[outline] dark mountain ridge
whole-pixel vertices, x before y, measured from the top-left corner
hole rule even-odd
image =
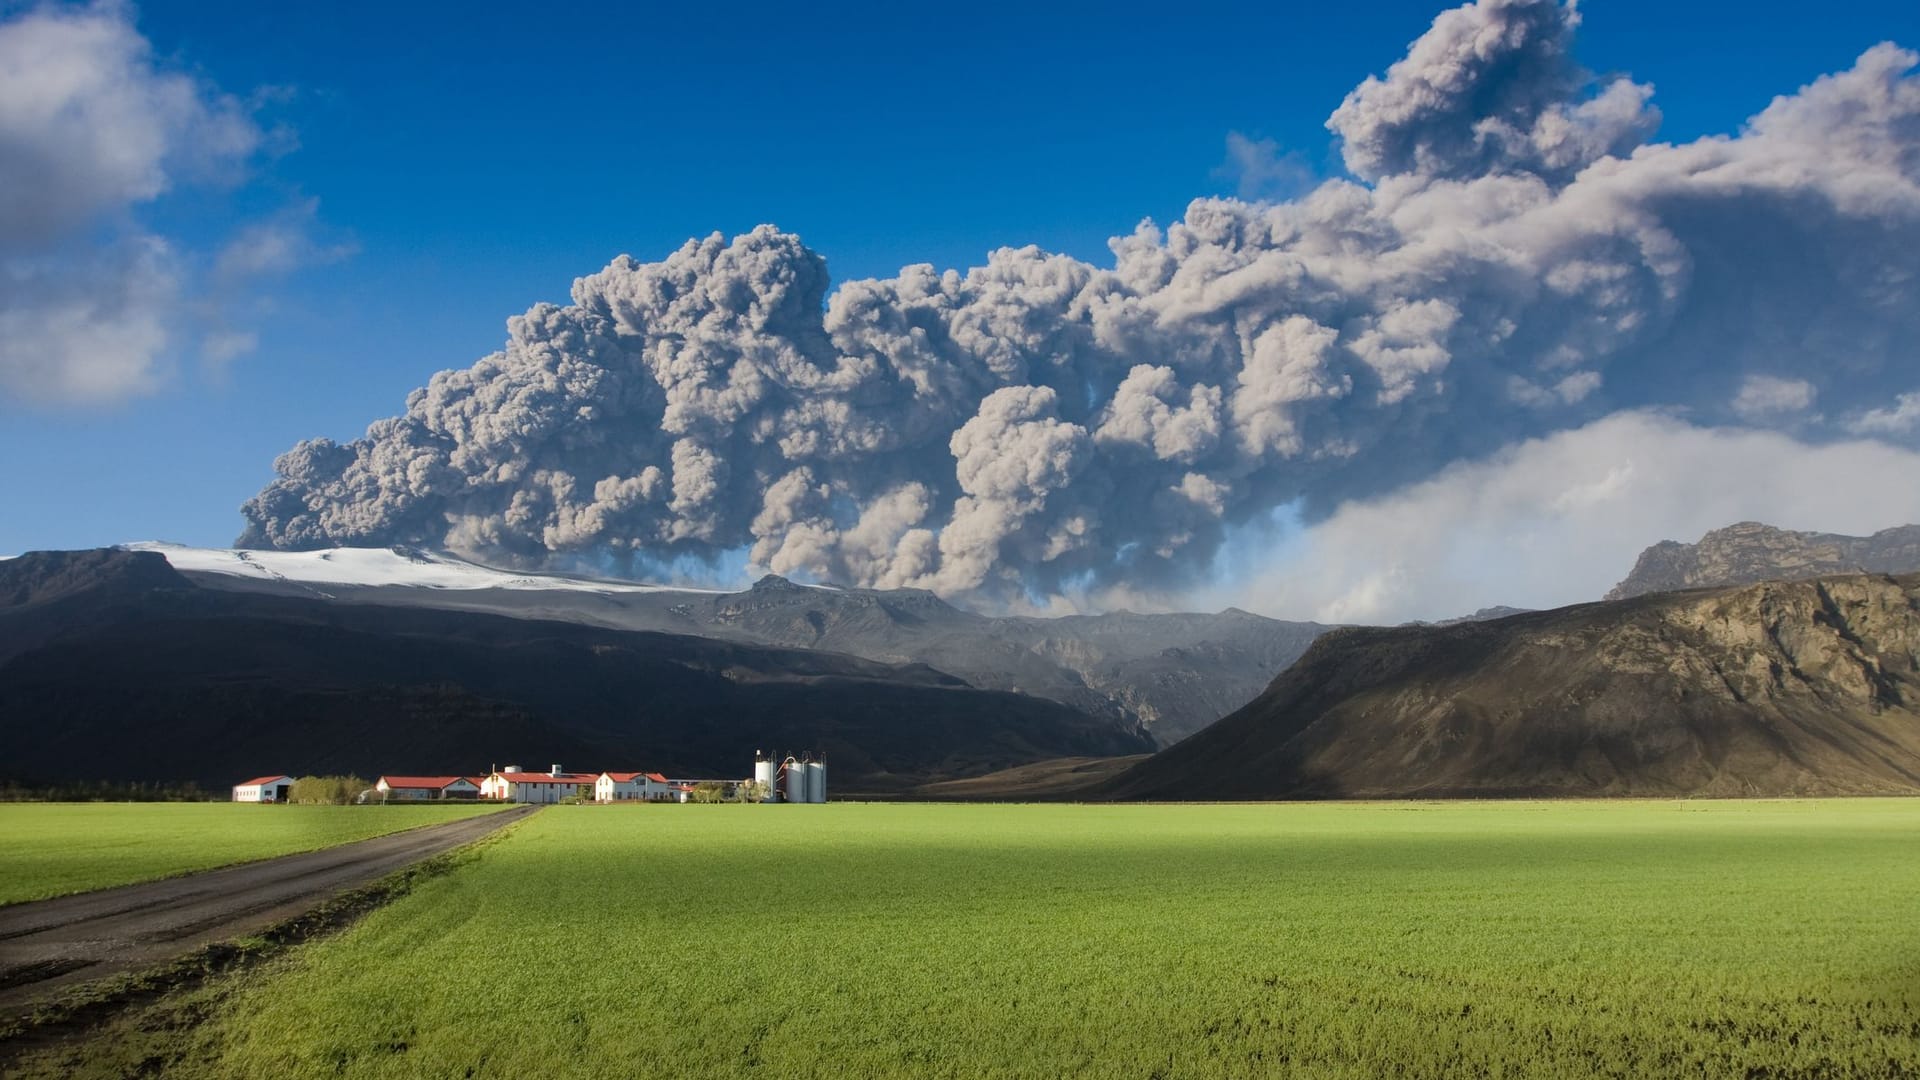
[[[1349,628],[1329,632],[1252,703],[1191,739],[1159,753],[1086,793],[1108,797],[1179,799],[1920,794],[1920,577],[1845,576],[1814,580],[1661,594],[1441,627]]]
[[[335,603],[458,610],[566,621],[624,630],[647,630],[778,647],[833,651],[889,664],[924,663],[982,689],[1011,691],[1055,701],[1124,730],[1142,726],[1162,746],[1178,741],[1250,700],[1327,628],[1319,624],[1280,621],[1232,609],[1213,614],[1112,614],[1050,618],[982,615],[955,607],[929,592],[805,586],[770,575],[741,592],[439,589],[394,585],[310,584],[250,576],[188,571],[187,577],[209,589],[323,597]]]
[[[199,588],[152,552],[32,553],[0,563],[0,773],[28,783],[87,779],[196,781],[217,788],[262,771],[378,773],[481,769],[508,760],[593,767],[643,767],[693,775],[743,775],[755,747],[807,748],[829,755],[838,787],[901,785],[941,776],[961,776],[1061,755],[1138,753],[1152,746],[1147,737],[1043,699],[977,689],[923,664],[891,665],[839,654],[437,609],[331,603],[315,599]]]

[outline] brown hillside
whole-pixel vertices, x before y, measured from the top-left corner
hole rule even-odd
[[[1632,571],[1604,597],[1610,601],[1662,591],[1749,584],[1767,580],[1789,580],[1860,573],[1903,574],[1920,572],[1920,526],[1908,525],[1887,529],[1865,537],[1786,530],[1755,522],[1744,522],[1708,532],[1694,545],[1665,540],[1642,551]]]
[[[1812,795],[1920,792],[1920,577],[1851,576],[1641,597],[1446,627],[1338,630],[1323,637],[1256,700],[1212,727],[1132,768],[1097,790],[1121,798],[1226,799],[1294,797]]]

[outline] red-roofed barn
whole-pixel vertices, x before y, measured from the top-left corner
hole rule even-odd
[[[294,778],[283,775],[273,775],[254,778],[232,787],[232,801],[262,803],[288,802]]]
[[[375,786],[384,801],[404,801],[478,797],[481,789],[479,784],[464,776],[396,776],[382,775]]]

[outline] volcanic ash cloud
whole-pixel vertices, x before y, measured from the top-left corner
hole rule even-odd
[[[1735,136],[1657,144],[1650,86],[1589,77],[1569,53],[1577,12],[1545,0],[1488,0],[1441,15],[1400,61],[1350,94],[1327,122],[1352,174],[1287,203],[1197,199],[1178,223],[1113,239],[1111,267],[1028,248],[998,250],[966,273],[910,265],[893,278],[830,285],[824,260],[776,227],[694,241],[653,264],[623,257],[573,285],[571,305],[542,304],[509,321],[506,347],[463,370],[441,372],[355,442],[304,441],[276,461],[277,478],[245,506],[244,545],[292,548],[413,542],[528,563],[560,555],[712,556],[746,547],[759,567],[833,581],[1004,599],[1123,581],[1133,588],[1174,588],[1204,577],[1229,528],[1299,499],[1311,517],[1429,476],[1447,463],[1631,409],[1680,409],[1698,423],[1791,426],[1804,439],[1856,429],[1920,387],[1920,96],[1915,54],[1889,45],[1765,108]]]

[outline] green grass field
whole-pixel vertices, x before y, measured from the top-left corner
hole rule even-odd
[[[766,1076],[1909,1076],[1920,1074],[1920,799],[1816,802],[1154,806],[549,807],[463,865],[344,932],[248,974],[192,1032],[196,1047],[177,1074],[515,1077]]]
[[[119,885],[250,860],[311,850],[498,809],[497,804],[352,806],[262,805],[225,803],[6,803],[0,811],[0,905]]]

